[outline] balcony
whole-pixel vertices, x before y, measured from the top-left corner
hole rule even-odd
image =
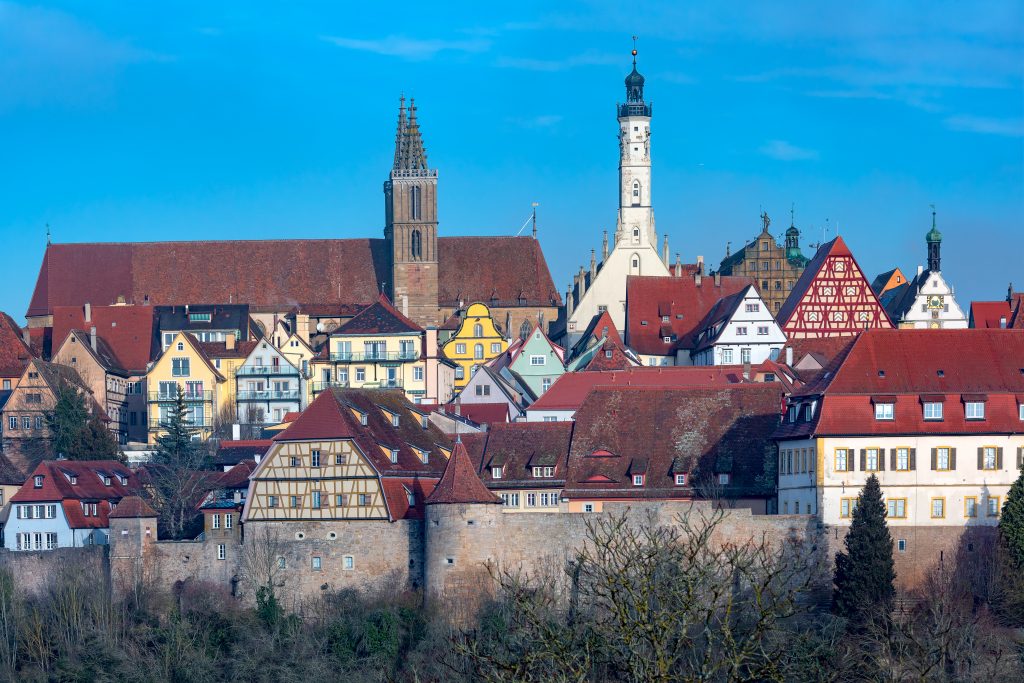
[[[163,431],[163,425],[167,422],[158,418],[150,418],[148,422],[149,430],[151,432]],[[212,428],[212,422],[209,420],[205,420],[200,423],[193,423],[187,422],[188,426],[194,429],[202,431]]]
[[[244,366],[237,369],[236,376],[283,376],[298,377],[300,372],[290,365],[285,365],[275,366],[271,365],[269,366]]]
[[[183,395],[183,399],[186,404],[203,403],[212,403],[213,399],[213,391],[186,391]],[[174,403],[177,399],[177,393],[153,392],[149,392],[148,397],[148,403]]]
[[[393,351],[370,353],[349,352],[331,353],[330,358],[331,362],[346,363],[368,363],[392,361],[399,362],[417,361],[421,355],[417,349],[411,351]]]
[[[363,388],[398,389],[402,389],[404,386],[404,381],[401,379],[388,380],[387,378],[382,380],[370,381],[365,382],[360,386]]]
[[[241,390],[237,392],[237,401],[298,401],[301,393],[297,390],[279,391],[269,390]]]
[[[347,388],[351,385],[346,381],[322,381],[318,382],[310,382],[311,391],[314,396],[330,388]]]

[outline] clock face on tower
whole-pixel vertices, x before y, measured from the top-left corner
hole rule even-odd
[[[938,295],[933,295],[928,298],[928,307],[932,309],[938,309],[942,308],[944,304],[944,300],[942,296]]]

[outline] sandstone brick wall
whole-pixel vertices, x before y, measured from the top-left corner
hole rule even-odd
[[[106,585],[109,576],[109,572],[104,545],[75,548],[61,548],[45,551],[22,552],[0,549],[0,564],[10,569],[16,584],[21,590],[31,594],[39,594],[45,592],[59,572],[66,570],[85,573],[91,578],[95,578],[99,585]]]

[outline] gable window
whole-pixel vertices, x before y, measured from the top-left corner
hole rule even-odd
[[[755,312],[759,312],[759,303],[745,303],[745,311],[749,313]]]
[[[479,338],[484,336],[483,327],[481,323],[475,323],[473,330],[473,337]]]
[[[393,414],[391,417],[391,422],[393,427],[398,427],[400,423],[400,416],[397,414]]]
[[[172,376],[179,377],[188,377],[190,374],[190,358],[172,358]]]
[[[633,486],[642,486],[644,483],[644,474],[635,474],[632,476]]]
[[[34,488],[42,488],[44,476],[42,475],[36,475],[33,479]]]
[[[542,379],[542,393],[547,391],[550,387],[552,383],[552,379],[547,377]],[[606,357],[611,357],[610,352],[606,352]]]
[[[894,404],[890,403],[875,403],[875,420],[886,420],[890,421],[894,419]]]
[[[736,331],[737,336],[746,336],[747,334],[747,327],[745,326],[737,326]]]
[[[804,421],[808,422],[812,420],[814,411],[814,402],[804,405]]]
[[[456,343],[455,350],[456,354],[466,354],[466,343]]]
[[[336,454],[335,459],[335,465],[342,465],[346,464],[346,455],[342,454]]]
[[[676,473],[675,476],[675,486],[686,486],[686,473]]]
[[[926,402],[924,405],[924,420],[932,420],[941,421],[943,418],[943,404],[940,402]]]
[[[268,508],[274,508],[278,507],[278,497],[272,495],[268,497]]]
[[[546,364],[546,360],[545,356],[541,355],[530,355],[530,366],[543,366]]]
[[[533,476],[536,478],[544,477],[549,478],[553,476],[554,467],[550,466],[534,466],[532,469]]]
[[[757,334],[760,336],[765,336],[769,334],[769,327],[767,326],[758,326],[757,329]]]
[[[503,475],[503,467],[499,466],[491,467],[491,475],[493,479],[501,479]]]
[[[477,396],[490,396],[490,385],[478,384],[475,388],[475,392]]]
[[[965,403],[965,418],[969,420],[981,420],[985,419],[985,403],[978,401],[970,401]]]

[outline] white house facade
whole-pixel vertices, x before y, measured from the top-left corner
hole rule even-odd
[[[301,371],[286,355],[264,338],[258,343],[235,373],[237,412],[240,421],[245,424],[257,422],[269,424],[279,424],[288,412],[299,412],[305,407],[306,377]]]
[[[678,349],[676,360],[676,365],[729,365],[750,363],[756,366],[768,359],[777,360],[787,337],[752,284],[740,292],[721,299],[706,316],[695,337],[694,349]]]

